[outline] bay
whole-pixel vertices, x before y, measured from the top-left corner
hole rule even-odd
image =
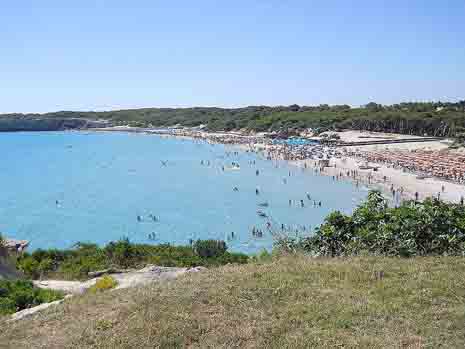
[[[292,229],[314,229],[333,209],[349,213],[367,194],[366,188],[356,188],[353,184],[314,174],[311,169],[302,169],[284,162],[269,161],[254,153],[240,151],[237,147],[214,144],[196,140],[142,134],[82,132],[28,132],[26,133],[0,133],[0,231],[7,237],[30,240],[30,249],[43,248],[67,248],[79,241],[103,244],[127,236],[132,242],[186,244],[192,239],[225,239],[231,251],[250,253],[272,248],[272,238],[266,222],[279,232],[282,224]],[[263,237],[252,236],[252,228],[263,231]],[[258,217],[257,210],[263,211],[269,218]],[[323,202],[321,207],[314,207],[313,200]],[[232,162],[238,163],[241,169],[232,169]],[[258,207],[262,202],[267,202],[269,207]],[[308,201],[306,192],[313,198]],[[305,202],[301,208],[300,200]]]

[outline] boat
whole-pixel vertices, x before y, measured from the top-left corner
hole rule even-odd
[[[261,202],[263,203],[259,203],[258,206],[263,207],[267,207],[270,205],[266,202]]]
[[[264,212],[260,210],[257,211],[258,216],[265,218],[267,217],[267,214]]]

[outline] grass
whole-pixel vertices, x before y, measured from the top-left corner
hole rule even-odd
[[[409,259],[374,257],[312,259],[301,256],[284,256],[265,263],[256,262],[244,265],[230,265],[212,269],[202,273],[190,274],[170,283],[152,285],[148,287],[85,295],[68,300],[62,305],[20,322],[1,324],[0,347],[95,348],[211,347],[218,348],[240,347],[289,348],[311,347],[418,348],[465,348],[465,257],[418,257]]]

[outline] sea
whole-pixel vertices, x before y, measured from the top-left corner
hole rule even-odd
[[[272,249],[274,236],[282,235],[282,226],[286,234],[310,235],[329,213],[335,210],[350,213],[367,195],[367,189],[342,181],[335,181],[330,177],[318,175],[310,168],[304,169],[283,161],[272,161],[259,154],[242,150],[236,146],[213,144],[201,140],[144,134],[112,132],[69,132],[24,132],[0,134],[0,231],[4,237],[30,240],[29,250],[41,248],[70,248],[78,242],[93,242],[101,245],[123,238],[139,243],[186,245],[196,239],[218,239],[227,241],[228,250],[250,254]]]

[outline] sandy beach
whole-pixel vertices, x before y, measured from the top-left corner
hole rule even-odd
[[[434,177],[419,178],[418,173],[411,172],[385,164],[367,162],[362,159],[343,155],[329,158],[328,166],[321,167],[321,161],[313,159],[307,159],[289,160],[291,164],[302,167],[317,169],[319,174],[333,177],[336,180],[350,181],[356,184],[364,185],[369,188],[381,190],[389,199],[393,199],[397,201],[415,199],[417,192],[419,201],[431,196],[445,201],[458,203],[465,195],[465,188],[463,184],[440,178]],[[342,147],[338,148],[340,153],[352,152],[393,151],[406,151],[413,152],[421,150],[436,152],[450,152],[454,154],[462,154],[464,150],[447,150],[451,142],[447,140],[413,143],[404,143]],[[368,139],[390,139],[423,138],[416,136],[371,132],[350,131],[334,132],[343,142],[357,142]],[[256,144],[252,146],[241,145],[241,149],[251,149],[258,151],[276,153],[276,146]],[[376,167],[376,171],[359,169],[364,165]]]
[[[418,193],[419,200],[429,197],[438,197],[438,193],[441,200],[452,202],[460,202],[461,198],[465,195],[465,185],[438,178],[432,177],[419,179],[418,174],[409,172],[402,169],[382,164],[366,162],[349,156],[340,158],[334,158],[329,161],[329,167],[325,167],[321,174],[332,176],[339,176],[339,180],[345,180],[349,179],[355,182],[357,181],[372,188],[380,189],[389,196],[392,194],[392,188],[395,189],[402,200],[415,198],[415,193]],[[384,145],[369,145],[353,147],[340,147],[348,151],[415,151],[419,150],[438,151],[447,151],[450,142],[446,141],[430,141],[432,142],[412,143],[404,143]],[[422,137],[374,132],[348,131],[336,132],[344,142],[356,142],[362,139],[369,139],[374,137],[377,139],[397,139]],[[295,162],[299,166],[318,166],[315,161],[309,160],[300,160]],[[360,170],[361,165],[372,165],[378,167],[377,171],[367,170]],[[348,178],[343,174],[348,172],[357,171],[357,178]],[[451,150],[452,153],[462,153],[462,150]],[[402,193],[400,193],[401,188],[403,188]]]

